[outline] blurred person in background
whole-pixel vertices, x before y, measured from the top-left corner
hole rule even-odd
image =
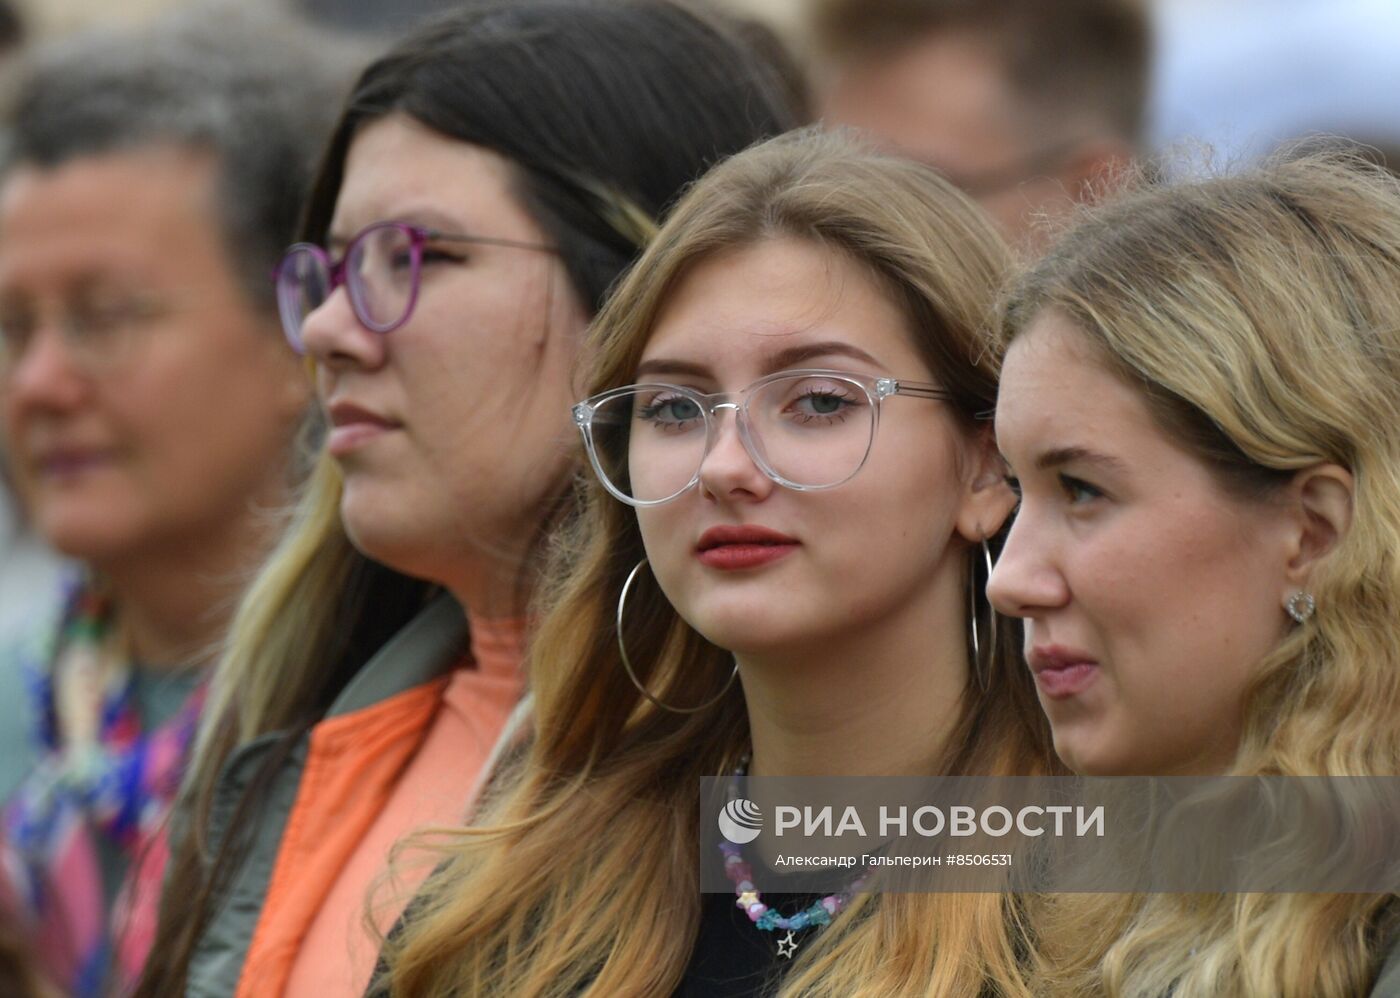
[[[0,719],[0,802],[6,799],[34,766],[39,756],[32,734],[32,719],[26,711],[25,677],[17,666],[22,659],[34,656],[61,611],[61,582],[65,564],[35,533],[13,489],[12,475],[7,471],[5,451],[0,446]]]
[[[796,124],[779,71],[742,41],[733,24],[690,5],[650,0],[541,0],[471,5],[408,36],[364,72],[344,109],[309,199],[304,236],[277,268],[288,339],[315,363],[317,392],[333,427],[288,534],[251,589],[233,625],[177,821],[176,848],[156,945],[139,995],[247,996],[360,994],[371,978],[380,942],[365,925],[366,900],[397,839],[425,825],[462,822],[476,778],[524,689],[523,649],[546,531],[574,509],[573,374],[583,329],[681,191],[716,161]],[[398,912],[391,897],[378,914],[391,924]]]
[[[396,0],[392,3],[385,3],[381,0],[285,0],[288,7],[311,23],[341,31],[395,37],[403,35],[423,22],[458,5],[461,0]]]
[[[42,980],[33,966],[25,945],[4,918],[0,915],[0,993],[8,998],[50,998],[58,993]]]
[[[42,628],[39,622],[55,618],[59,609],[59,576],[63,564],[32,531],[13,488],[12,476],[8,471],[4,443],[0,437],[0,662],[18,660],[12,644],[34,639]],[[12,712],[0,726],[0,801],[4,800],[34,764],[37,757],[29,731],[31,725],[23,723]],[[0,0],[0,102],[8,102],[25,36],[24,25],[13,5]],[[16,668],[0,668],[0,704],[19,705],[25,701],[22,677]],[[0,146],[4,143],[5,122],[0,119]]]
[[[979,202],[1018,248],[1032,252],[1044,242],[1038,222],[1067,214],[1077,202],[1107,189],[1139,153],[1146,104],[1151,52],[1150,20],[1144,0],[830,0],[816,0],[812,25],[825,65],[819,103],[826,123],[856,126],[888,148],[934,167]]]
[[[343,81],[277,22],[211,20],[207,13],[126,35],[84,35],[41,53],[18,95],[0,190],[0,394],[11,473],[35,532],[85,568],[66,591],[62,618],[25,661],[0,664],[27,672],[41,760],[4,807],[0,851],[5,891],[50,976],[67,991],[91,996],[138,971],[154,930],[156,900],[165,856],[164,825],[202,704],[205,669],[247,576],[275,539],[295,476],[295,437],[310,401],[306,375],[281,338],[269,273],[289,237]]]
[[[1361,140],[1357,143],[1356,151],[1359,156],[1368,161],[1387,170],[1394,175],[1400,176],[1400,143],[1377,142]]]

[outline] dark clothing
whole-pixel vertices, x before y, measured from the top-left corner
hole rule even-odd
[[[779,955],[779,945],[789,934],[783,930],[761,931],[736,904],[736,893],[702,895],[701,919],[695,947],[674,998],[765,998],[775,994],[791,959]],[[830,892],[814,893],[811,873],[779,873],[762,863],[756,855],[745,855],[763,903],[789,917],[814,905]],[[701,862],[708,866],[706,881],[723,876],[723,861],[718,838],[707,837],[701,846]],[[813,944],[822,928],[814,926],[791,933],[796,953]]]
[[[701,920],[695,948],[674,998],[758,998],[775,994],[782,974],[791,961],[778,956],[778,942],[786,937],[785,931],[760,931],[736,905],[734,895],[703,894]],[[819,899],[817,895],[773,895],[777,907],[784,915],[791,915]],[[814,939],[819,929],[811,928],[793,934],[799,949]],[[768,895],[764,895],[764,904],[770,903]]]

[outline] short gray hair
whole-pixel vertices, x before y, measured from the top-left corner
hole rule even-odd
[[[135,30],[84,33],[38,51],[15,96],[4,169],[24,164],[50,169],[77,158],[168,145],[208,151],[217,163],[217,216],[232,260],[253,304],[268,311],[275,307],[269,275],[286,245],[294,239],[313,170],[357,65],[358,50],[311,33],[304,25],[286,18],[204,9],[195,14],[181,14]]]

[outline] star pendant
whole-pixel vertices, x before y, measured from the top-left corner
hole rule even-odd
[[[793,932],[789,931],[783,939],[779,941],[777,949],[778,956],[784,959],[791,959],[795,952],[797,945]]]

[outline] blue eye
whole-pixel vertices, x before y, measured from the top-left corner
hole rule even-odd
[[[844,421],[849,410],[855,407],[858,403],[837,390],[827,386],[806,388],[789,401],[787,405],[791,417],[800,423],[810,423],[829,424]]]
[[[684,396],[673,395],[659,397],[649,404],[642,406],[637,415],[640,420],[665,428],[681,428],[690,423],[703,419],[703,413],[700,407],[695,401]]]
[[[799,404],[805,403],[812,414],[825,416],[837,414],[849,404],[846,400],[835,394],[813,392],[806,395]]]

